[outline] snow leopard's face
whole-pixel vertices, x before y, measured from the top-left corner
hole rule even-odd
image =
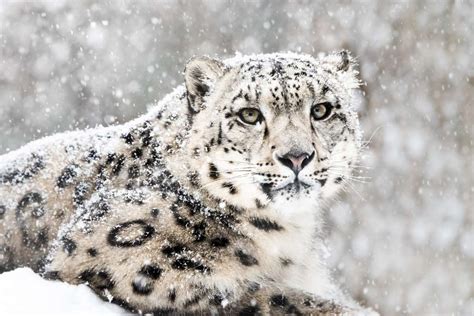
[[[197,144],[191,150],[198,163],[200,185],[213,196],[240,207],[261,207],[267,204],[297,206],[302,201],[314,204],[328,199],[341,189],[351,175],[352,168],[358,157],[360,135],[357,117],[351,106],[351,90],[359,85],[351,58],[344,52],[316,59],[295,55],[262,55],[242,61],[232,61],[225,65],[217,61],[208,59],[196,59],[190,62],[186,70],[189,105],[192,112],[193,129],[190,144]]]

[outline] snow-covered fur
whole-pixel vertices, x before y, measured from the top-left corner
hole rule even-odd
[[[72,283],[86,283],[102,297],[131,310],[146,313],[169,313],[214,312],[234,314],[332,314],[359,310],[358,306],[343,296],[331,280],[323,261],[324,249],[321,233],[321,209],[343,186],[359,154],[360,134],[357,116],[351,105],[351,90],[359,86],[353,59],[345,51],[315,58],[292,53],[240,56],[223,62],[209,58],[194,58],[185,68],[185,85],[178,87],[147,114],[124,125],[55,135],[32,143],[19,150],[0,157],[0,272],[27,265],[46,276]]]

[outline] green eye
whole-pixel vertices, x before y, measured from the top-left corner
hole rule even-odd
[[[241,109],[238,113],[239,117],[244,123],[251,124],[255,124],[263,120],[263,116],[259,110],[254,108],[243,108],[245,109]]]
[[[322,102],[324,103],[319,103],[313,106],[311,110],[311,116],[312,116],[314,120],[323,120],[327,118],[331,115],[332,110],[332,106],[330,102]]]

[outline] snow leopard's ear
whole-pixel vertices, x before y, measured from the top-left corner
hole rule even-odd
[[[339,71],[343,72],[348,71],[352,69],[356,66],[356,62],[354,58],[355,57],[352,57],[349,51],[345,50],[340,50],[342,51],[332,53],[328,55],[322,57],[322,62],[328,66],[332,67],[333,68],[337,71]]]
[[[329,72],[334,74],[340,78],[342,83],[349,89],[357,88],[360,86],[359,73],[357,69],[357,63],[355,58],[351,55],[349,51],[345,50],[339,51],[322,57],[321,60],[324,69],[325,69]]]
[[[226,67],[221,61],[207,57],[195,57],[188,62],[185,68],[185,83],[187,91],[188,105],[191,113],[198,113],[204,106],[204,97],[209,94],[217,80],[225,73]]]

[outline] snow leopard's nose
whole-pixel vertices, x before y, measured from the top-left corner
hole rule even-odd
[[[291,169],[296,174],[298,174],[303,168],[309,164],[314,157],[315,155],[315,151],[314,151],[310,154],[305,152],[301,152],[291,151],[282,156],[277,156],[278,161],[284,165],[285,166]]]

